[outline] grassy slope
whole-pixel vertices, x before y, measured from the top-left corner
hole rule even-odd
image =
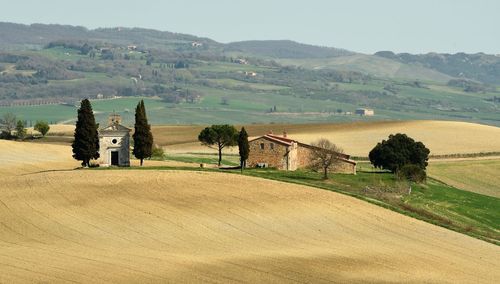
[[[356,71],[373,75],[374,76],[382,78],[392,78],[399,79],[431,81],[445,83],[452,78],[445,74],[429,69],[417,66],[403,64],[393,60],[370,55],[357,54],[348,56],[328,58],[326,59],[277,59],[278,62],[285,65],[292,65],[312,69],[323,69],[328,68],[352,71]]]
[[[428,169],[429,175],[455,187],[466,190],[495,197],[500,198],[500,160],[478,160],[456,161],[435,161],[431,163]]]

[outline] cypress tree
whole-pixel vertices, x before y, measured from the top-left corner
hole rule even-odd
[[[90,160],[99,158],[99,153],[98,124],[96,124],[95,119],[89,99],[83,99],[80,108],[78,111],[78,117],[74,134],[74,140],[72,144],[73,158],[82,162],[82,166],[86,167],[90,166]]]
[[[243,126],[240,132],[239,131],[238,139],[238,143],[240,159],[240,163],[241,171],[246,167],[246,160],[248,159],[249,155],[249,148],[248,135],[244,127]]]
[[[151,127],[148,123],[144,103],[142,99],[138,104],[136,108],[135,116],[134,135],[133,133],[134,146],[133,153],[136,158],[140,160],[140,165],[143,166],[143,159],[152,157],[153,136],[151,132]]]

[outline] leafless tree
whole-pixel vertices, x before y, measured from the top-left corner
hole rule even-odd
[[[3,115],[3,116],[0,120],[0,129],[11,134],[12,130],[14,130],[16,126],[17,122],[17,119],[15,115],[11,113],[7,113]]]
[[[339,147],[327,139],[322,138],[310,144],[313,146],[312,149],[311,162],[310,166],[313,170],[318,171],[322,171],[324,175],[323,176],[324,179],[328,179],[328,171],[337,168],[341,163],[341,157],[343,153],[343,149]]]

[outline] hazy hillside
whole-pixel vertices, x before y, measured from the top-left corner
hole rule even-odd
[[[410,65],[393,60],[376,56],[361,54],[350,55],[328,58],[287,58],[275,59],[278,63],[311,69],[330,69],[339,70],[360,72],[381,78],[385,78],[428,81],[432,81],[445,83],[449,81],[452,77],[441,72],[420,66]]]
[[[0,22],[0,49],[41,48],[51,42],[59,40],[84,40],[117,44],[133,44],[146,47],[162,48],[166,44],[173,44],[177,43],[198,41],[207,44],[218,45],[215,41],[190,35],[148,29],[136,28],[124,28],[120,27],[112,28],[103,28],[91,30],[83,27],[65,25],[45,24],[36,24],[28,25]]]
[[[327,47],[323,47],[299,43],[288,40],[263,40],[261,41],[255,40],[253,41],[244,41],[231,43],[224,45],[224,50],[230,52],[240,52],[260,56],[276,58],[324,58],[344,56],[355,54],[356,53],[342,49]]]
[[[485,53],[467,54],[463,53],[451,54],[444,54],[432,53],[416,55],[405,53],[396,54],[390,51],[383,51],[375,53],[375,55],[408,64],[430,68],[454,77],[460,77],[472,79],[486,83],[500,85],[500,56],[484,54]]]
[[[313,46],[287,41],[255,41],[225,44],[194,36],[136,28],[112,28],[89,30],[85,28],[59,25],[25,25],[0,23],[0,115],[10,112],[29,122],[44,119],[54,122],[67,122],[75,117],[74,105],[83,98],[97,99],[94,104],[99,120],[109,111],[120,111],[126,118],[139,98],[148,98],[150,119],[157,124],[254,123],[294,123],[392,119],[457,119],[499,125],[500,95],[496,86],[488,86],[462,78],[457,78],[422,65],[379,56],[359,54],[339,49]],[[359,107],[373,108],[377,114],[373,117],[361,117],[352,114]]]

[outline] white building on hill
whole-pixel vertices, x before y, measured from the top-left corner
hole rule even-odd
[[[109,116],[108,122],[108,126],[99,130],[99,145],[100,147],[99,152],[100,156],[99,161],[99,165],[104,167],[111,166],[119,166],[126,167],[130,166],[130,133],[131,129],[121,125],[121,116],[117,114],[113,114]]]

